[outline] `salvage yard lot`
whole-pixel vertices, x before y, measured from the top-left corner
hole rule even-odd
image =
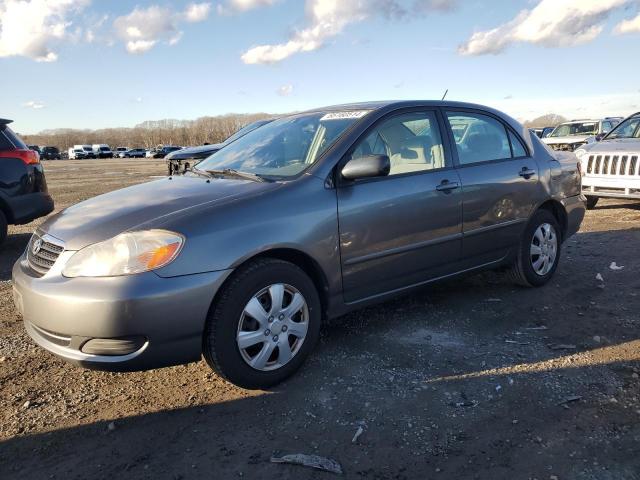
[[[347,316],[324,328],[319,347],[297,375],[269,392],[247,392],[218,379],[203,363],[147,372],[119,374],[83,370],[67,364],[32,344],[11,301],[11,268],[38,222],[14,228],[0,254],[0,478],[329,478],[332,474],[268,462],[274,452],[318,454],[341,462],[346,478],[397,479],[411,478],[640,479],[640,202],[601,201],[597,209],[588,213],[580,233],[566,243],[557,276],[543,289],[516,288],[495,272],[452,280]],[[45,161],[48,182],[57,210],[113,189],[152,179],[165,173],[164,160],[126,160]],[[351,441],[360,426],[363,434]],[[611,270],[612,261],[624,269]]]

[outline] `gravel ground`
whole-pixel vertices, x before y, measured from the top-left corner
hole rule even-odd
[[[38,222],[14,228],[0,254],[0,478],[148,478],[152,479],[227,478],[285,479],[330,478],[332,474],[297,466],[269,463],[273,453],[305,453],[329,457],[341,463],[346,478],[385,479],[640,479],[640,259],[640,203],[605,201],[587,215],[580,233],[565,243],[561,264],[554,280],[543,289],[517,289],[494,272],[455,280],[338,319],[325,327],[318,349],[295,377],[271,391],[243,391],[214,376],[203,362],[147,372],[118,374],[90,371],[68,365],[39,348],[26,335],[11,300],[10,270]],[[48,181],[58,209],[101,193],[164,174],[164,162],[148,160],[45,162]],[[611,270],[612,261],[625,269]]]

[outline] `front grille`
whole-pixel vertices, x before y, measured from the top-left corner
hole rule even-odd
[[[572,152],[576,150],[580,147],[586,144],[584,143],[561,143],[557,144],[549,144],[548,146],[552,149],[556,151],[565,151]]]
[[[40,276],[46,274],[51,268],[60,255],[64,250],[64,246],[62,242],[47,235],[41,236],[34,233],[27,247],[27,260],[29,265],[34,272]]]
[[[594,175],[618,176],[627,177],[640,177],[640,155],[617,155],[602,154],[600,155],[591,155],[588,157],[587,174]]]

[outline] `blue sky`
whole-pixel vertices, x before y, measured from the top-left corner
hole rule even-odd
[[[253,112],[281,113],[334,103],[386,99],[438,98],[449,88],[449,99],[479,102],[499,108],[522,120],[552,112],[574,117],[625,115],[640,110],[640,63],[636,57],[640,42],[640,0],[342,0],[224,0],[218,3],[178,1],[24,0],[0,0],[0,117],[12,118],[18,131],[31,134],[49,128],[95,128],[132,126],[145,120],[168,118],[191,119],[207,115]],[[23,22],[28,34],[18,31]]]

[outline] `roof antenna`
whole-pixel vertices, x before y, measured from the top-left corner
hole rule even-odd
[[[442,101],[444,101],[448,93],[448,89],[447,88],[442,98]]]

